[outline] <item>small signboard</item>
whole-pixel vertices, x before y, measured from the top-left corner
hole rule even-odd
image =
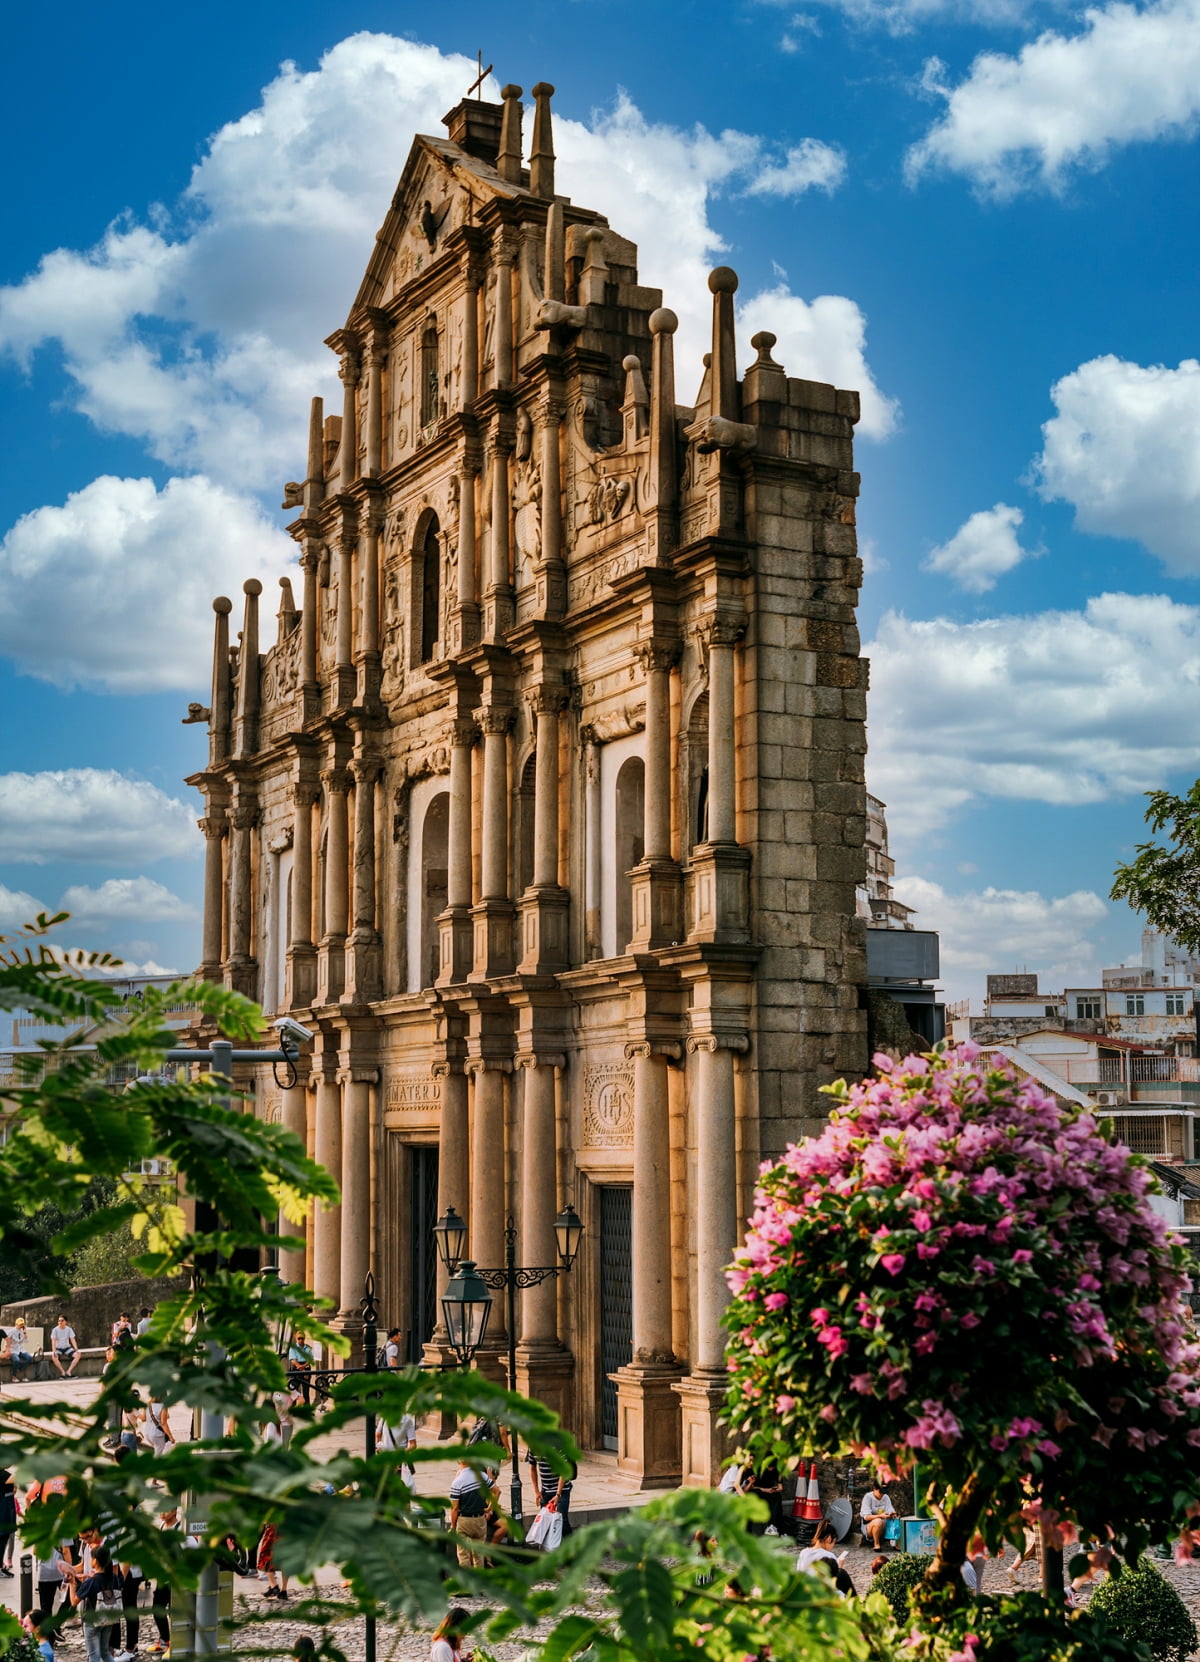
[[[902,1549],[905,1553],[920,1555],[933,1555],[936,1550],[938,1527],[937,1520],[929,1518],[905,1517],[900,1520]]]

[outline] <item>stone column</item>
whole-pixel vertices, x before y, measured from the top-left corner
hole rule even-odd
[[[699,1034],[688,1038],[686,1050],[696,1058],[694,1117],[696,1144],[695,1224],[696,1228],[695,1347],[690,1376],[676,1384],[682,1411],[683,1478],[686,1483],[709,1487],[717,1479],[729,1439],[717,1422],[726,1390],[725,1335],[720,1321],[729,1297],[724,1273],[739,1239],[734,1052],[748,1049],[746,1034]]]
[[[495,348],[495,379],[497,388],[511,385],[513,377],[513,337],[512,270],[516,254],[516,247],[508,236],[502,234],[496,254]]]
[[[331,1002],[343,995],[345,970],[344,959],[348,920],[349,878],[348,861],[348,792],[351,778],[344,767],[332,767],[323,776],[326,795],[325,924],[319,960],[319,986],[318,997],[321,1002]]]
[[[377,926],[375,788],[382,768],[373,757],[357,757],[349,764],[355,787],[353,862],[353,929],[349,938],[347,962],[347,992],[358,1002],[364,1002],[380,995],[380,938]]]
[[[202,961],[199,971],[200,978],[216,982],[221,981],[223,957],[224,873],[224,843],[227,832],[227,823],[225,811],[215,808],[210,804],[210,811],[198,823],[205,837],[205,861],[202,940]]]
[[[360,703],[369,703],[377,697],[380,677],[380,592],[379,539],[383,521],[383,507],[381,498],[368,503],[363,518],[359,554],[361,585],[361,639],[359,645],[358,699]]]
[[[388,331],[376,327],[372,332],[365,360],[367,371],[367,389],[365,477],[376,478],[383,469],[382,449],[383,431],[382,408],[382,372],[387,360]]]
[[[735,774],[736,740],[734,724],[734,644],[738,633],[720,621],[714,623],[709,639],[708,824],[708,841],[712,843],[736,843],[736,785]]]
[[[705,620],[699,631],[702,642],[706,642],[709,689],[708,766],[708,835],[693,855],[695,911],[691,933],[692,939],[743,942],[749,939],[748,900],[748,870],[751,852],[737,844],[735,695],[735,644],[745,629],[742,617],[717,616]]]
[[[651,641],[636,648],[646,676],[645,784],[645,843],[643,859],[632,878],[633,949],[640,953],[680,941],[682,894],[679,867],[672,857],[671,818],[673,788],[670,721],[670,675],[679,652],[676,644]]]
[[[507,1075],[512,1071],[512,1062],[497,1058],[474,1058],[466,1064],[475,1076],[475,1094],[471,1154],[471,1187],[469,1225],[470,1257],[485,1267],[500,1267],[504,1261],[504,1234],[506,1214],[505,1103]],[[503,1296],[496,1295],[489,1320],[488,1340],[497,1340],[507,1333]]]
[[[468,1088],[467,1076],[459,1062],[444,1061],[433,1064],[432,1073],[441,1083],[441,1103],[438,1157],[438,1214],[444,1216],[448,1207],[453,1206],[460,1217],[468,1217],[471,1199]],[[440,1300],[449,1276],[438,1258],[438,1325],[442,1322]]]
[[[313,940],[313,868],[312,809],[319,796],[319,787],[307,781],[297,783],[293,788],[294,807],[292,888],[290,918],[290,939],[288,949],[288,1003],[290,1008],[306,1008],[315,997],[315,969],[316,951]]]
[[[475,924],[473,978],[484,978],[512,972],[513,960],[513,907],[509,894],[508,788],[508,734],[513,712],[506,706],[488,705],[476,710],[475,719],[484,735],[482,806],[481,900],[472,910]]]
[[[591,726],[584,726],[580,735],[584,745],[585,791],[584,813],[585,859],[585,950],[588,960],[603,957],[601,933],[602,822],[600,745]]]
[[[374,1070],[352,1068],[339,1072],[338,1079],[342,1086],[342,1149],[339,1323],[357,1329],[359,1322],[359,1306],[370,1261],[371,1217],[370,1173],[370,1113],[372,1085],[377,1076]]]
[[[549,1266],[558,1262],[554,1222],[558,1210],[556,1186],[556,1069],[566,1066],[564,1055],[526,1054],[517,1059],[524,1072],[521,1193],[520,1263],[529,1266]],[[553,1278],[522,1292],[520,1307],[520,1338],[524,1348],[557,1348],[557,1287]]]
[[[302,1149],[306,1149],[307,1131],[307,1082],[299,1077],[296,1084],[285,1088],[282,1093],[280,1124],[297,1137]],[[279,1267],[282,1278],[290,1283],[305,1283],[305,1251],[303,1245],[298,1250],[279,1252]],[[305,1237],[304,1223],[294,1223],[281,1213],[278,1222],[280,1236]]]
[[[230,892],[229,956],[226,968],[226,985],[248,996],[254,996],[255,963],[251,956],[253,913],[253,847],[252,832],[258,821],[258,808],[250,803],[240,802],[231,810],[229,818],[232,827],[229,888]]]
[[[305,720],[311,719],[319,713],[320,705],[317,658],[319,590],[318,579],[322,545],[314,539],[305,539],[301,559],[304,579],[301,621],[300,676],[303,715]]]
[[[678,1048],[643,1041],[625,1045],[625,1055],[634,1063],[634,1125],[632,1226],[633,1308],[633,1358],[617,1375],[619,1424],[618,1469],[637,1475],[645,1487],[672,1486],[678,1479],[680,1454],[678,1401],[672,1389],[680,1371],[673,1354],[670,1235],[670,1164],[667,1056]]]
[[[447,909],[439,919],[439,984],[452,985],[465,981],[471,969],[473,947],[472,906],[472,747],[476,730],[470,721],[453,722],[450,732],[450,750]]]
[[[335,644],[334,701],[339,706],[352,703],[357,689],[357,678],[354,666],[354,558],[357,540],[357,524],[348,519],[339,538],[337,567],[338,579]]]
[[[509,451],[504,443],[496,438],[491,447],[491,478],[492,488],[491,511],[490,564],[485,596],[484,630],[487,640],[496,641],[512,623],[512,588],[510,580],[510,508]]]
[[[451,649],[456,653],[473,646],[479,639],[480,615],[476,584],[477,539],[476,520],[476,473],[465,463],[458,474],[459,494],[459,514],[457,592],[453,599],[451,626]]]
[[[461,403],[465,407],[473,403],[479,392],[479,333],[478,324],[480,275],[472,265],[468,267],[464,306],[464,317]]]
[[[326,1207],[316,1204],[313,1220],[314,1262],[313,1271],[314,1292],[339,1303],[341,1289],[340,1266],[340,1247],[342,1203]],[[340,1185],[342,1181],[342,1129],[341,1090],[334,1075],[327,1073],[320,1076],[317,1084],[314,1157]]]
[[[357,393],[361,370],[361,359],[356,345],[348,344],[342,352],[339,374],[344,386],[342,428],[341,432],[338,487],[340,492],[346,492],[358,479],[358,444]]]
[[[562,550],[562,508],[560,454],[560,424],[564,410],[556,398],[544,400],[538,411],[541,434],[541,549],[537,567],[538,611],[544,617],[561,617],[566,606],[566,581]]]
[[[568,893],[559,886],[559,715],[566,702],[566,693],[561,687],[542,685],[528,695],[536,726],[534,837],[532,883],[521,902],[522,928],[522,973],[551,973],[566,966]]]

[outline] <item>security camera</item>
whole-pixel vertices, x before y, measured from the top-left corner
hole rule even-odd
[[[294,1043],[311,1043],[316,1036],[313,1032],[289,1017],[284,1016],[275,1020],[272,1024],[273,1029],[280,1035],[281,1043],[289,1039]]]

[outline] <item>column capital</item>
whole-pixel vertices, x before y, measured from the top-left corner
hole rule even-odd
[[[361,377],[362,357],[357,341],[345,340],[340,353],[339,377],[347,387],[357,385]]]
[[[495,241],[493,248],[493,258],[498,265],[505,266],[511,266],[516,260],[518,253],[518,246],[515,234],[508,227],[504,227]]]
[[[746,632],[747,620],[744,613],[717,612],[700,619],[694,626],[694,633],[704,650],[714,646],[734,646]]]
[[[474,713],[474,721],[485,735],[505,735],[510,731],[513,721],[513,712],[510,706],[488,705],[478,708]]]
[[[532,1051],[521,1051],[514,1058],[514,1066],[518,1069],[531,1069],[541,1067],[552,1068],[558,1071],[566,1069],[568,1057],[563,1053]]]
[[[228,818],[234,829],[239,831],[251,829],[259,823],[260,811],[257,804],[240,803],[229,811]]]
[[[334,1078],[339,1085],[352,1084],[360,1084],[375,1085],[379,1083],[380,1076],[379,1067],[357,1064],[337,1069]]]
[[[345,794],[349,792],[352,782],[349,770],[345,767],[332,766],[322,771],[321,778],[326,791],[333,794]]]
[[[557,715],[566,709],[570,701],[570,689],[559,685],[541,683],[526,690],[524,696],[531,713],[535,715]]]
[[[513,1073],[513,1060],[509,1057],[469,1057],[464,1062],[463,1067],[465,1072],[475,1074],[492,1072],[508,1074]]]
[[[357,787],[374,785],[383,772],[383,764],[377,758],[355,757],[349,762],[349,771]]]
[[[647,674],[654,672],[668,672],[674,668],[679,661],[681,650],[680,642],[652,639],[634,644],[633,655],[636,661],[640,663]]]
[[[669,1041],[638,1041],[629,1043],[624,1046],[624,1055],[627,1060],[646,1059],[657,1056],[676,1061],[681,1059],[683,1052],[680,1043]]]
[[[479,728],[472,718],[459,716],[450,721],[445,732],[445,741],[452,748],[471,748],[479,734]]]
[[[464,1063],[460,1060],[443,1059],[432,1063],[430,1069],[431,1077],[437,1079],[446,1079],[454,1075],[463,1074],[466,1070]]]
[[[384,367],[390,346],[392,331],[386,319],[375,318],[372,322],[364,357],[367,369],[378,369]]]
[[[310,807],[316,804],[320,796],[320,784],[316,781],[303,780],[294,782],[292,788],[292,800],[296,807]]]
[[[316,538],[305,538],[301,544],[301,549],[299,561],[302,570],[316,574],[319,570],[321,562],[326,550],[324,540]]]
[[[744,1032],[731,1032],[727,1033],[703,1033],[689,1035],[686,1041],[686,1048],[689,1055],[701,1052],[712,1054],[721,1049],[726,1049],[739,1054],[744,1054],[749,1051],[750,1043],[748,1034]]]
[[[567,412],[567,401],[562,397],[550,392],[539,398],[533,406],[536,423],[542,429],[557,425],[565,419]]]
[[[202,831],[206,838],[221,838],[227,834],[228,826],[228,818],[226,812],[222,811],[218,813],[209,813],[197,821],[197,825]]]

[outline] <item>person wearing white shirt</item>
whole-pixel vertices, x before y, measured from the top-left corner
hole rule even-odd
[[[860,1506],[861,1527],[864,1541],[879,1551],[884,1548],[888,1520],[896,1515],[893,1502],[877,1479],[871,1489],[863,1498]]]
[[[382,1419],[377,1421],[376,1442],[377,1449],[382,1452],[414,1449],[417,1445],[415,1416],[405,1412],[395,1428]],[[409,1462],[401,1462],[400,1475],[412,1490],[415,1482],[415,1469]]]
[[[844,1596],[855,1594],[854,1585],[844,1567],[845,1552],[839,1555],[833,1551],[838,1541],[835,1531],[829,1520],[822,1520],[815,1530],[811,1544],[799,1552],[796,1567],[800,1573],[821,1574],[831,1577],[838,1591]]]
[[[464,1649],[465,1641],[461,1628],[469,1619],[470,1613],[462,1607],[455,1607],[450,1610],[433,1635],[429,1662],[469,1662],[473,1653]]]
[[[64,1377],[72,1377],[79,1362],[79,1349],[74,1329],[69,1325],[65,1315],[60,1315],[55,1326],[51,1331],[51,1357],[56,1370]]]
[[[388,1370],[400,1368],[400,1350],[401,1330],[397,1328],[388,1332],[385,1344],[383,1348],[383,1366]]]

